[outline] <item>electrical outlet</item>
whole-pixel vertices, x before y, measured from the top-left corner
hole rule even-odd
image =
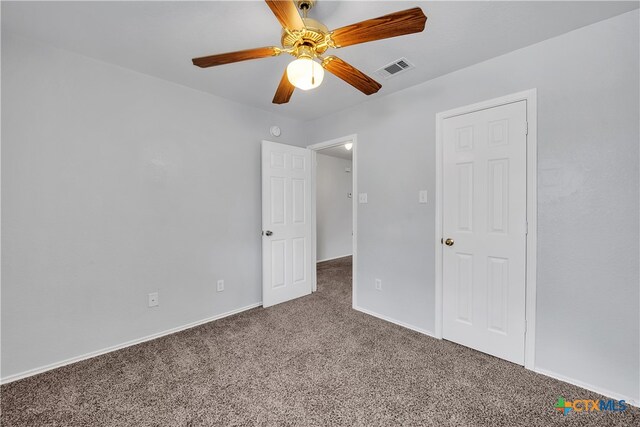
[[[375,289],[381,291],[379,290],[383,290],[382,289],[381,279],[375,279]]]
[[[428,203],[427,202],[427,190],[420,190],[419,193],[419,203],[424,204]]]
[[[148,293],[148,307],[155,307],[159,305],[159,296],[158,292]]]
[[[368,194],[366,193],[359,193],[359,203],[364,204],[368,203]]]
[[[224,280],[218,280],[217,283],[217,292],[221,292],[224,291]]]

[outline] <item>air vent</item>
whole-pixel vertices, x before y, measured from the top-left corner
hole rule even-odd
[[[379,69],[375,72],[377,76],[387,79],[394,76],[411,69],[416,67],[405,58],[401,58]]]

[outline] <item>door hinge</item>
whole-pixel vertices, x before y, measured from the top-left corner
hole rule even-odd
[[[528,235],[529,233],[529,226],[528,221],[526,221],[525,230],[525,235]]]
[[[528,122],[525,122],[525,135],[528,135]]]

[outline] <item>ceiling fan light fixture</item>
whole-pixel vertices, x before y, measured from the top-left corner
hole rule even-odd
[[[324,70],[321,65],[308,56],[300,56],[289,64],[287,67],[287,77],[290,83],[297,88],[304,90],[309,90],[317,87],[322,83],[324,75]]]

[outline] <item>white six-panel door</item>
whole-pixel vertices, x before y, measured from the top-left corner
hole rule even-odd
[[[443,286],[443,338],[447,339],[518,364],[524,365],[525,321],[526,228],[526,100],[445,119],[443,123]]]
[[[306,149],[272,142],[262,141],[262,190],[263,306],[266,307],[309,294],[312,288],[312,254],[311,247],[312,235],[311,212],[311,151]]]

